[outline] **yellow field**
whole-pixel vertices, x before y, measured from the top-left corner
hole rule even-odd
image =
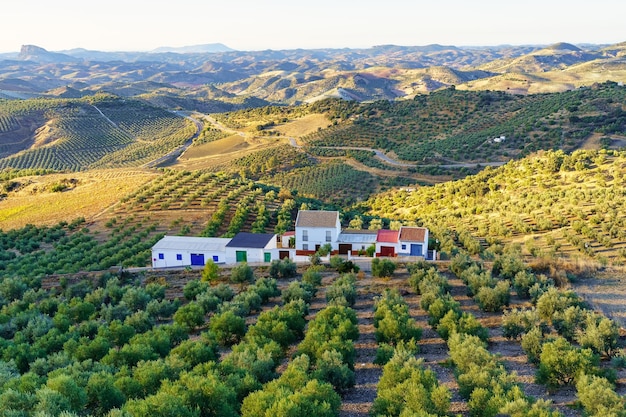
[[[16,180],[26,185],[17,193],[11,193],[9,198],[0,201],[0,228],[5,230],[22,227],[27,224],[46,225],[51,225],[63,220],[68,221],[82,216],[88,221],[94,220],[108,208],[117,202],[122,197],[153,178],[159,174],[149,171],[144,171],[136,170],[108,170],[26,177]],[[74,188],[61,192],[53,192],[49,191],[50,186],[69,179],[77,179],[77,184]]]
[[[273,129],[281,134],[290,137],[300,137],[314,132],[318,130],[318,128],[325,128],[331,125],[331,123],[323,114],[310,114],[299,119],[283,124],[277,126]]]
[[[190,147],[180,158],[182,161],[187,160],[221,155],[239,151],[244,149],[250,146],[245,137],[237,134],[211,142],[197,146]]]

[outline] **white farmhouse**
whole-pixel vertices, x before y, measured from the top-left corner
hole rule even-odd
[[[309,251],[315,251],[325,244],[331,244],[334,250],[338,249],[337,239],[341,231],[341,226],[338,211],[332,211],[300,210],[296,218],[295,227],[296,250]]]
[[[210,259],[217,263],[225,263],[225,248],[231,239],[225,238],[212,238],[180,236],[165,236],[152,247],[152,267],[157,268],[195,266],[204,266],[206,262]]]
[[[234,237],[230,241],[226,246],[226,264],[234,264],[239,262],[258,263],[270,262],[279,258],[278,240],[276,234],[257,234],[244,232],[240,232]]]

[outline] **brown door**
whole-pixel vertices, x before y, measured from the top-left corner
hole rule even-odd
[[[395,247],[391,246],[381,246],[380,256],[391,257],[395,256]]]
[[[289,251],[281,251],[283,250],[279,251],[279,259],[283,260],[281,259],[289,258]]]
[[[339,254],[345,255],[349,254],[347,253],[352,250],[352,245],[350,244],[339,244]]]

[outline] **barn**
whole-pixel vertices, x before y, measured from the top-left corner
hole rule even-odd
[[[276,234],[260,234],[240,232],[231,239],[226,246],[226,264],[232,264],[240,262],[256,263],[271,262],[272,260],[279,259],[278,239]]]
[[[165,236],[152,247],[152,267],[157,268],[195,266],[204,266],[209,259],[213,260],[216,263],[225,263],[226,245],[232,240],[225,238],[213,238],[199,237],[177,236]]]

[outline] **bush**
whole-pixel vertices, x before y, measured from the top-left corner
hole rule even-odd
[[[307,284],[308,284],[313,287],[317,287],[321,285],[322,281],[322,276],[320,272],[315,268],[308,268],[304,273],[302,277],[302,281]]]
[[[295,276],[297,271],[297,265],[293,261],[288,258],[281,260],[276,260],[272,261],[269,269],[269,273],[270,277],[275,278],[290,278]]]
[[[610,319],[595,313],[591,313],[587,317],[584,324],[584,329],[578,329],[576,336],[576,340],[582,348],[589,348],[595,353],[607,356],[611,356],[616,351],[619,335],[619,330],[618,326],[614,321]]]
[[[575,293],[571,291],[559,291],[556,287],[551,287],[538,298],[536,306],[540,317],[545,320],[551,322],[556,313],[564,311],[567,307],[581,305],[581,301]]]
[[[391,277],[396,268],[396,264],[390,260],[386,259],[374,258],[371,265],[372,271],[373,276],[378,277]]]
[[[509,339],[515,339],[520,337],[535,327],[539,326],[544,334],[548,329],[547,324],[540,319],[536,309],[524,310],[513,309],[513,310],[504,313],[502,319],[503,336]]]
[[[302,299],[305,303],[309,304],[314,296],[316,291],[311,285],[298,281],[293,281],[286,289],[282,291],[282,301],[286,304],[292,301]]]
[[[421,329],[415,325],[415,321],[411,318],[407,302],[400,296],[397,290],[391,290],[387,289],[380,298],[375,301],[374,323],[375,329],[375,334],[377,342],[396,344],[402,341],[408,341],[412,339],[418,340],[421,336]]]
[[[214,333],[217,340],[221,345],[228,346],[238,342],[245,333],[245,321],[243,318],[236,315],[231,311],[225,311],[225,312],[212,316],[209,322],[209,328]]]
[[[232,268],[230,279],[233,283],[239,284],[242,286],[248,283],[252,283],[254,279],[254,274],[252,268],[245,262]]]
[[[510,295],[510,284],[506,281],[499,281],[494,288],[486,287],[482,287],[474,297],[482,311],[492,312],[501,311],[503,307],[509,305]]]
[[[205,265],[203,269],[201,278],[203,282],[213,282],[218,280],[220,273],[220,269],[218,265],[210,258]]]
[[[280,295],[280,291],[278,288],[276,279],[268,278],[259,278],[255,283],[249,290],[255,291],[260,297],[262,303],[266,303],[270,298]]]
[[[454,310],[449,310],[443,318],[439,322],[437,326],[437,332],[444,340],[448,340],[451,334],[458,333],[473,335],[486,342],[489,339],[488,330],[480,324],[473,314],[465,312],[459,315],[458,311]]]
[[[586,415],[590,417],[621,416],[620,417],[626,416],[626,410],[623,398],[614,391],[614,387],[607,379],[597,376],[581,375],[576,383],[577,395],[580,402],[584,409]]]
[[[544,343],[541,351],[539,367],[536,376],[537,383],[545,384],[549,387],[554,388],[563,385],[573,384],[581,375],[594,373],[597,369],[597,358],[590,349],[582,349],[574,347],[565,338],[559,337],[553,341]]]
[[[330,303],[338,302],[347,306],[352,306],[356,301],[357,294],[355,285],[356,281],[356,276],[353,274],[344,274],[329,287],[327,288],[326,295],[326,300]]]
[[[377,388],[377,395],[372,407],[372,415],[404,416],[413,415],[427,416],[434,415],[447,415],[450,407],[451,394],[447,388],[439,384],[436,375],[432,370],[424,368],[422,360],[417,360],[412,352],[398,349],[389,362],[384,366],[382,375]]]
[[[521,346],[527,356],[529,362],[537,365],[539,362],[542,349],[545,338],[544,333],[540,327],[536,326],[528,330],[526,334],[521,337]]]
[[[190,281],[184,286],[183,290],[183,294],[186,299],[190,301],[196,299],[197,295],[206,292],[209,288],[209,283],[194,279]]]
[[[315,369],[312,373],[312,377],[321,381],[330,383],[336,391],[340,392],[354,386],[355,382],[354,372],[349,368],[347,364],[343,363],[343,358],[340,352],[333,350],[324,351],[321,357],[317,359]]]

